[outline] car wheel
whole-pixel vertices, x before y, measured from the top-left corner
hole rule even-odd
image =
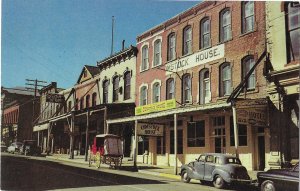
[[[223,188],[225,185],[226,184],[224,180],[220,175],[216,175],[213,181],[214,188],[215,187],[219,189]]]
[[[275,187],[273,182],[268,180],[264,181],[261,185],[261,191],[275,191]]]
[[[189,177],[187,172],[185,171],[187,170],[183,170],[181,174],[181,181],[185,183],[189,183],[191,179]]]

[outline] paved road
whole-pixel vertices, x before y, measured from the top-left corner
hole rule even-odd
[[[45,158],[39,157],[29,157],[7,154],[1,154],[1,190],[81,190],[97,190],[101,189],[101,191],[129,191],[170,191],[168,190],[176,191],[195,190],[212,191],[219,190],[209,185],[202,185],[197,182],[193,182],[188,184],[182,183],[176,180],[138,173],[136,172],[120,171],[109,169],[103,169],[97,170],[94,168],[78,164],[69,164],[46,160]],[[253,190],[253,188],[244,187],[240,187],[233,190]]]

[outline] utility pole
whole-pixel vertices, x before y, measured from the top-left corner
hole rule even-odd
[[[114,16],[112,16],[112,40],[111,44],[112,42],[111,47],[111,56],[113,54],[113,50],[114,36]]]
[[[26,87],[26,89],[30,90],[34,90],[33,108],[32,119],[32,125],[35,125],[33,124],[35,120],[34,118],[35,114],[35,103],[37,94],[37,90],[39,90],[39,87],[44,87],[46,86],[40,84],[44,84],[48,82],[44,81],[41,81],[36,79],[34,80],[30,79],[26,79],[27,83],[25,84],[30,87]]]

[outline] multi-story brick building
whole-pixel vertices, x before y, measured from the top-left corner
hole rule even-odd
[[[194,160],[200,153],[209,152],[235,153],[234,125],[231,104],[226,102],[233,90],[245,79],[244,87],[238,98],[249,99],[266,98],[267,94],[265,90],[267,83],[263,73],[264,65],[261,58],[265,55],[265,2],[219,2],[205,1],[143,33],[137,37],[137,47],[139,51],[137,58],[136,87],[136,105],[139,105],[139,115],[134,118],[138,123],[159,124],[164,128],[163,136],[159,137],[149,136],[140,136],[138,146],[138,161],[143,161],[146,154],[148,158],[147,163],[159,165],[166,165],[176,166]],[[267,165],[266,158],[269,152],[269,142],[266,116],[263,116],[262,123],[250,123],[248,113],[245,121],[241,121],[238,116],[238,143],[237,147],[239,155],[244,165],[249,169],[263,169]],[[165,104],[164,100],[172,100],[176,100],[176,107],[165,111],[158,111],[162,109],[153,109],[155,103]],[[253,66],[257,67],[250,75],[249,71]],[[152,107],[152,111],[148,110]]]

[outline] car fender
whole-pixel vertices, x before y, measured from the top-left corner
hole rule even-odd
[[[231,181],[230,173],[222,169],[220,169],[216,168],[213,172],[212,174],[212,178],[211,181],[213,181],[213,179],[214,179],[216,175],[220,175],[224,180],[225,182],[230,183]]]

